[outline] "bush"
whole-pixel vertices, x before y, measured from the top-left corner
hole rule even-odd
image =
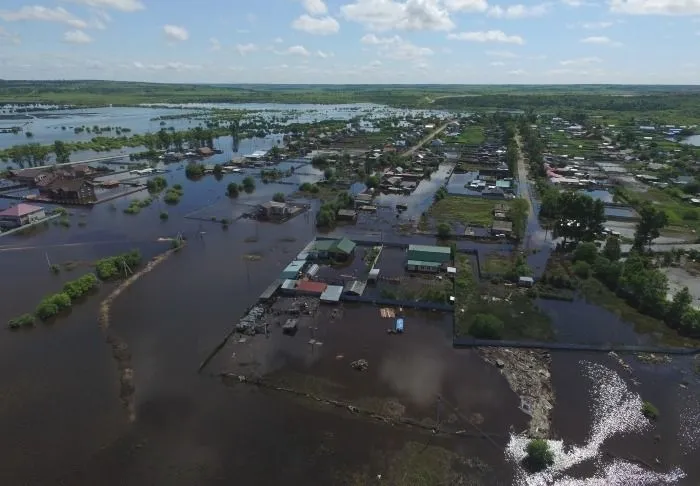
[[[193,179],[201,178],[204,174],[204,165],[196,163],[192,162],[194,163],[189,163],[186,167],[185,171],[186,177]]]
[[[18,329],[24,327],[29,327],[35,325],[35,319],[34,315],[27,313],[9,321],[7,326],[11,329]]]
[[[227,193],[228,197],[235,198],[239,196],[239,189],[238,185],[234,182],[228,184],[227,189]]]
[[[242,180],[242,185],[243,188],[246,193],[252,193],[255,189],[255,183],[254,179],[250,176],[248,176]]]
[[[56,315],[61,311],[71,307],[71,299],[69,295],[65,293],[57,293],[46,298],[40,303],[36,309],[35,313],[38,318],[42,320],[46,320]]]
[[[299,190],[303,192],[311,192],[313,186],[311,183],[305,182],[299,186]]]
[[[648,401],[644,401],[642,405],[642,414],[650,420],[656,420],[659,416],[659,411],[652,403]]]
[[[280,203],[285,202],[285,197],[284,193],[280,192],[278,192],[273,195],[272,200]]]
[[[450,237],[451,233],[451,229],[449,225],[445,223],[440,223],[437,228],[437,234],[438,238],[443,239],[447,239]]]
[[[526,451],[527,455],[523,461],[523,465],[531,472],[536,472],[541,471],[554,464],[554,456],[547,442],[542,439],[534,439],[529,441],[526,447]]]
[[[169,216],[168,212],[164,211],[162,211],[159,216],[161,220],[166,220],[170,217]]]
[[[573,270],[576,275],[580,278],[585,279],[589,278],[591,271],[591,265],[585,261],[577,261],[573,266]]]
[[[165,203],[173,205],[179,203],[180,200],[184,192],[181,186],[176,185],[166,191],[163,199]]]
[[[63,288],[63,292],[69,296],[73,301],[81,297],[98,286],[99,282],[97,278],[94,274],[90,273],[73,281],[67,282]]]
[[[161,176],[157,176],[147,181],[146,185],[150,193],[156,193],[160,192],[167,187],[167,182],[165,178]]]
[[[469,334],[478,339],[483,339],[496,340],[501,339],[504,325],[502,321],[496,316],[489,314],[476,314],[474,320],[469,328]]]
[[[116,278],[124,274],[125,264],[132,270],[140,264],[141,258],[140,252],[137,250],[133,250],[130,252],[119,255],[102,259],[96,262],[96,272],[99,279],[104,281]]]

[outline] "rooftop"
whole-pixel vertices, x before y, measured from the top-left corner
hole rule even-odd
[[[446,254],[451,255],[451,251],[450,247],[440,246],[424,245],[411,244],[409,247],[409,251],[420,251],[438,253]]]
[[[43,208],[41,207],[23,203],[20,203],[16,205],[0,212],[0,216],[21,217],[30,214],[43,210]]]

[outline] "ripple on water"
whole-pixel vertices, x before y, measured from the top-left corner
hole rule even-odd
[[[673,485],[686,476],[678,467],[667,473],[658,473],[644,469],[636,464],[620,460],[605,461],[601,449],[606,440],[615,436],[642,432],[649,427],[649,421],[641,414],[642,401],[639,395],[629,390],[623,379],[615,372],[601,365],[588,362],[582,362],[585,373],[592,382],[591,392],[593,423],[588,442],[582,446],[566,445],[560,440],[549,440],[549,445],[554,454],[554,464],[544,471],[537,473],[529,473],[521,465],[529,438],[522,435],[512,435],[506,450],[506,459],[514,463],[516,471],[516,484],[531,486],[616,486]],[[565,473],[575,466],[589,460],[595,461],[597,472],[590,478],[574,478]]]

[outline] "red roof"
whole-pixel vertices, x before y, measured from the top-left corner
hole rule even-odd
[[[38,206],[31,205],[23,203],[20,203],[16,205],[5,210],[0,212],[0,216],[4,216],[21,217],[44,209]]]
[[[303,291],[321,294],[326,290],[327,284],[322,282],[304,281],[299,281],[296,286],[296,289]]]

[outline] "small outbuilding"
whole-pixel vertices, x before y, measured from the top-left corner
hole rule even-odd
[[[519,287],[523,287],[530,288],[534,286],[534,281],[533,277],[527,276],[520,276],[518,280],[518,285]]]
[[[407,258],[409,261],[424,262],[428,262],[442,264],[451,260],[451,251],[450,247],[425,245],[417,245],[413,244],[409,245]]]

